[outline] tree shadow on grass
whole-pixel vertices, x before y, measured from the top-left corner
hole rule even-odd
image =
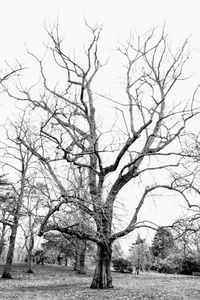
[[[65,283],[66,284],[55,284],[33,285],[22,286],[17,288],[18,291],[22,292],[26,292],[43,291],[52,291],[59,290],[59,291],[63,289],[67,290],[70,289],[70,290],[75,288],[81,289],[85,289],[86,287],[86,285],[85,284],[81,284],[73,283],[69,284]]]

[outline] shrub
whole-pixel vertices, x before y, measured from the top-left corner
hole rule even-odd
[[[181,274],[192,275],[193,272],[200,272],[200,264],[195,257],[187,257],[183,259],[182,266]]]
[[[162,261],[160,264],[158,269],[159,273],[163,273],[172,274],[176,272],[174,265],[171,264],[167,261]]]
[[[126,259],[122,258],[116,258],[115,260],[114,258],[112,262],[114,270],[118,272],[123,272],[132,273],[133,271],[132,265],[130,261]]]
[[[152,265],[150,266],[150,270],[153,271],[158,271],[159,267],[159,264],[156,262],[152,263]]]
[[[173,255],[170,255],[166,258],[160,261],[159,265],[158,270],[160,273],[166,273],[171,274],[176,273],[180,273],[182,266],[182,257],[180,255],[176,254],[171,254]]]

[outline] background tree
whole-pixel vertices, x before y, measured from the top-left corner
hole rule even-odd
[[[75,254],[75,250],[76,244],[74,238],[71,236],[64,235],[60,233],[54,233],[49,232],[44,235],[44,241],[42,244],[42,248],[44,252],[46,257],[48,257],[50,262],[55,263],[61,264],[61,259],[65,261],[65,266],[67,266],[68,258],[74,258]]]
[[[180,173],[173,174],[173,179],[177,189],[183,194],[188,204],[184,217],[181,217],[172,224],[173,233],[178,250],[182,253],[183,258],[187,258],[189,256],[193,256],[199,257],[200,253],[199,237],[200,231],[199,223],[200,217],[199,194],[200,196],[199,189],[200,183],[199,179],[200,171],[199,165],[200,149],[200,137],[199,132],[189,133],[183,144],[183,152],[187,155],[184,159],[181,164],[182,169]]]
[[[177,169],[184,154],[181,149],[181,142],[184,137],[186,124],[197,112],[194,101],[196,93],[188,104],[172,100],[178,98],[174,88],[173,98],[170,94],[175,86],[182,78],[183,69],[188,58],[187,41],[177,50],[170,48],[165,32],[154,29],[142,37],[132,36],[126,44],[120,44],[117,55],[121,55],[126,65],[125,72],[120,70],[124,85],[121,91],[117,93],[122,100],[115,99],[116,95],[107,97],[104,93],[97,93],[99,76],[103,66],[100,61],[99,44],[101,28],[91,28],[86,24],[89,29],[91,36],[90,42],[80,54],[79,58],[69,54],[59,34],[58,25],[53,26],[48,32],[51,43],[42,59],[29,52],[38,65],[40,80],[38,84],[30,84],[29,88],[19,77],[15,87],[11,82],[2,86],[11,98],[27,102],[30,107],[28,118],[34,120],[35,126],[30,128],[28,134],[24,136],[22,127],[17,140],[42,163],[45,170],[49,172],[60,195],[58,202],[53,204],[40,227],[40,235],[49,230],[57,230],[66,234],[74,235],[83,240],[89,240],[97,244],[97,257],[95,270],[91,288],[113,288],[111,270],[112,244],[117,238],[125,236],[135,229],[145,226],[153,227],[151,222],[139,220],[139,213],[149,195],[153,196],[155,192],[161,189],[173,193],[184,194],[181,190],[176,188],[171,177],[173,170]],[[120,201],[123,202],[123,192],[130,183],[135,191],[139,185],[138,196],[134,196],[133,200],[135,205],[129,223],[120,230],[116,230],[116,224],[121,219],[116,217],[119,212],[118,206]],[[80,184],[76,179],[81,174],[85,174],[82,178],[83,193],[76,192]],[[57,222],[58,210],[66,214],[65,220]],[[79,218],[77,227],[77,221],[70,222],[68,216],[75,213]],[[48,66],[55,71],[48,72]],[[109,117],[105,118],[106,111]],[[111,119],[115,120],[110,124]]]
[[[6,180],[5,176],[1,176],[0,181],[0,223],[1,229],[0,248],[0,257],[1,257],[7,243],[7,239],[8,233],[10,229],[12,226],[12,219],[14,206],[14,202],[12,190],[12,185]]]
[[[1,194],[0,192],[1,212],[1,220],[0,218],[1,225],[1,229],[0,248],[0,257],[1,257],[3,250],[5,246],[5,242],[6,228],[7,226],[11,226],[11,224],[9,221],[9,217],[10,213],[9,212],[9,208],[6,212],[4,203],[7,202],[9,205],[11,199],[8,200],[8,195],[5,195],[5,189],[2,196],[2,186],[4,190],[5,185],[7,188],[8,183],[4,176],[5,175],[0,175],[0,186]],[[18,61],[15,67],[11,67],[8,63],[6,65],[8,66],[3,70],[1,70],[0,75],[0,81],[1,87],[3,83],[4,83],[8,80],[9,80],[13,77],[17,76],[19,72],[23,70],[23,68],[22,66]],[[2,204],[3,201],[3,206]]]
[[[167,257],[173,250],[174,246],[174,239],[172,233],[171,233],[169,228],[163,227],[159,227],[157,230],[153,240],[151,249],[154,256],[155,257],[159,259],[163,259]]]
[[[82,239],[83,240],[81,240],[76,237],[76,241],[75,256],[75,261],[74,270],[81,274],[86,274],[85,267],[85,258],[87,245],[87,241]]]
[[[126,273],[132,273],[133,269],[131,262],[127,259],[120,257],[122,258],[115,258],[112,260],[112,264],[115,271],[123,273],[125,272]]]
[[[41,213],[44,214],[44,212],[48,203],[49,197],[50,199],[48,188],[44,183],[38,181],[37,177],[39,174],[38,170],[36,169],[34,176],[28,180],[27,179],[27,184],[25,198],[25,202],[24,200],[21,212],[22,218],[21,216],[20,227],[23,232],[25,240],[24,245],[26,249],[27,253],[27,260],[28,268],[27,273],[33,273],[32,266],[33,255],[35,240],[42,218]]]
[[[172,229],[173,227],[173,232],[175,244],[180,254],[181,253],[183,257],[184,258],[189,256],[193,256],[200,257],[200,232],[199,219],[199,215],[192,215],[189,217],[181,218],[174,223]]]
[[[9,131],[5,126],[7,137],[8,144],[4,143],[4,161],[2,161],[3,168],[9,172],[12,177],[14,171],[14,178],[15,178],[11,184],[11,196],[13,204],[12,209],[12,219],[10,229],[9,243],[6,261],[3,272],[2,277],[6,279],[11,277],[11,268],[13,259],[15,244],[21,211],[24,199],[26,193],[27,181],[29,169],[33,155],[23,144],[17,141],[12,135],[14,133],[9,133]],[[20,128],[19,124],[13,123],[12,128],[16,130],[14,134],[18,134],[20,132]],[[21,121],[23,124],[23,117]]]
[[[112,257],[113,259],[118,258],[124,257],[124,252],[121,246],[121,245],[118,240],[116,240],[113,242],[112,249]]]
[[[140,272],[141,271],[147,270],[150,268],[151,264],[151,256],[150,247],[146,244],[145,239],[142,239],[138,233],[138,235],[136,241],[130,246],[129,251],[130,255],[129,256],[129,260],[133,263],[131,264],[135,267],[136,273],[138,276]]]

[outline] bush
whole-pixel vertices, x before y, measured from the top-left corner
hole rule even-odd
[[[200,263],[197,258],[193,257],[195,256],[190,256],[183,259],[179,254],[173,254],[164,259],[159,261],[159,265],[157,270],[161,273],[167,273],[171,274],[175,273],[188,275],[192,275],[194,271],[195,272],[200,272]]]
[[[176,271],[174,265],[171,264],[167,261],[162,261],[160,264],[158,269],[159,273],[163,273],[172,274],[176,273]]]
[[[152,271],[158,271],[159,267],[158,263],[155,262],[151,264],[150,269]]]
[[[131,262],[129,260],[122,258],[116,258],[115,260],[114,258],[112,262],[113,266],[113,267],[115,271],[125,273],[123,272],[132,273],[133,271],[133,270]]]
[[[200,272],[200,264],[195,257],[187,257],[183,259],[181,273],[182,274],[188,275],[192,275],[193,272]]]
[[[173,255],[170,255],[166,258],[160,261],[159,265],[158,270],[160,273],[166,273],[171,274],[176,273],[180,273],[182,266],[182,258],[181,256],[176,254],[171,254]]]

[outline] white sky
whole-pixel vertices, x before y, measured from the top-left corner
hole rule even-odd
[[[191,58],[190,71],[195,73],[194,81],[191,85],[191,90],[198,80],[198,76],[200,68],[199,58],[200,42],[200,27],[199,8],[200,4],[199,0],[192,0],[188,1],[182,0],[142,0],[138,1],[132,0],[72,0],[4,0],[0,0],[0,35],[1,39],[0,54],[0,70],[3,66],[5,60],[12,63],[16,57],[21,61],[25,60],[25,42],[33,52],[42,49],[42,42],[47,39],[44,27],[45,20],[52,22],[58,17],[64,34],[69,43],[84,43],[84,18],[86,18],[89,24],[93,25],[97,23],[103,25],[102,44],[106,49],[113,49],[116,45],[118,40],[126,40],[132,30],[142,34],[154,26],[160,26],[166,23],[166,27],[172,41],[181,42],[191,34],[191,49],[195,50],[193,60]],[[0,94],[0,120],[2,120],[11,113],[14,109],[4,96]],[[168,219],[170,208],[166,208],[163,212],[158,211],[157,216],[161,219]]]

